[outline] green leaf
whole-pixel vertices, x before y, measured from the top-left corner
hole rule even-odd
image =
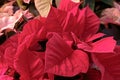
[[[113,1],[115,0],[101,0],[102,2],[111,6],[113,6]]]
[[[94,11],[95,4],[95,0],[84,0],[84,4],[83,5],[84,7],[88,5],[89,5],[90,8]]]

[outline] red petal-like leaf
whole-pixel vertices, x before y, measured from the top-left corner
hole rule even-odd
[[[112,53],[114,50],[116,43],[116,41],[112,38],[114,37],[106,37],[108,38],[104,38],[100,40],[95,42],[92,44],[93,48],[91,51],[92,52],[103,53],[107,53],[105,52],[110,53]]]
[[[84,22],[85,26],[83,27],[85,27],[84,31],[82,35],[83,37],[87,38],[88,35],[88,37],[94,35],[96,32],[97,34],[97,32],[99,28],[100,20],[99,19],[92,10],[88,7],[86,7],[85,18],[85,24]]]
[[[17,52],[15,56],[15,61],[14,59],[15,63],[14,61],[15,65],[14,63],[15,69],[16,69],[19,74],[20,72],[21,78],[23,80],[36,80],[34,79],[39,80],[43,80],[40,78],[42,78],[44,71],[44,62],[43,64],[44,60],[43,59],[44,58],[43,55],[44,57],[44,53],[34,51],[30,51],[26,46],[27,42],[29,42],[29,40],[32,40],[28,38],[30,37],[26,38],[26,40],[21,43],[23,44],[20,44],[17,50]],[[32,36],[31,38],[33,38]],[[42,57],[43,57],[43,58],[40,58]]]
[[[88,39],[88,43],[87,41],[85,42],[83,42],[80,40],[72,33],[72,36],[75,43],[79,50],[80,49],[81,49],[85,51],[99,53],[109,53],[109,52],[113,53],[114,51],[114,47],[115,49],[116,41],[112,38],[114,37],[101,38],[103,39],[98,40],[95,42],[92,41],[97,39],[98,39],[98,38],[103,36],[104,34],[99,33],[94,35]]]
[[[39,32],[34,33],[29,36],[30,37],[28,43],[27,44],[27,48],[31,50],[37,51],[41,49],[40,43],[39,45],[38,42],[41,41],[46,40],[46,35],[47,33],[45,29],[44,28],[43,26],[39,31]]]
[[[83,8],[85,9],[80,10],[77,4],[71,9],[71,10],[67,12],[67,11],[58,10],[58,9],[52,7],[46,21],[46,26],[47,30],[54,31],[51,29],[53,29],[58,32],[60,32],[62,29],[63,27],[63,31],[66,32],[72,32],[76,34],[74,35],[78,35],[76,36],[83,40],[86,40],[87,37],[89,36],[89,37],[94,35],[98,30],[100,21],[99,20],[99,19],[89,7]]]
[[[18,45],[18,38],[17,40],[18,36],[17,34],[13,36],[8,39],[1,45],[0,46],[0,66],[1,68],[4,64],[5,65],[13,67],[14,59],[14,55],[16,54],[16,50]]]
[[[17,34],[13,36],[8,39],[7,40],[5,43],[6,45],[9,44],[9,46],[6,46],[6,49],[4,55],[5,60],[7,64],[7,65],[12,66],[13,66],[14,62],[14,56],[15,56],[18,44],[18,35]]]
[[[51,7],[48,17],[46,19],[45,25],[44,25],[47,31],[52,32],[61,32],[62,31],[62,27],[65,23],[65,18],[67,14],[66,13],[66,12],[59,10],[53,7]],[[60,17],[60,18],[59,19],[59,17]]]
[[[86,72],[88,69],[89,64],[88,57],[86,53],[80,50],[77,50],[73,51],[65,42],[58,34],[54,33],[53,34],[53,35],[49,40],[47,43],[47,46],[45,58],[46,62],[45,60],[45,71],[49,73],[51,73],[62,76],[70,76],[68,77],[74,76],[82,72],[82,73],[86,73]]]
[[[0,75],[0,80],[13,80],[13,78],[7,75]]]
[[[43,23],[38,19],[32,19],[34,20],[30,20],[27,24],[26,23],[20,35],[19,36],[19,43],[22,43],[23,40],[25,40],[25,37],[34,33],[36,33],[37,35],[37,33],[41,28],[43,25]]]
[[[64,26],[64,31],[71,31],[75,33],[80,39],[85,40],[87,39],[85,38],[92,36],[98,31],[99,27],[100,20],[99,19],[89,7],[87,7],[81,10],[80,11],[77,4],[76,6],[71,9],[71,12],[70,10],[66,17],[66,22]]]
[[[89,42],[95,40],[95,39],[103,37],[105,34],[101,33],[98,33],[92,36],[88,37],[88,39],[86,39],[86,42]]]
[[[110,53],[106,54],[103,53],[99,54],[92,54],[92,58],[94,63],[95,63],[101,72],[102,76],[101,80],[120,80],[120,63],[119,65],[120,61],[120,54],[108,54]]]

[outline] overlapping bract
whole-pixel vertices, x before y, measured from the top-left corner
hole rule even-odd
[[[114,37],[101,38],[105,35],[101,33],[97,33],[99,26],[99,22],[100,22],[97,16],[87,7],[81,10],[79,8],[79,3],[73,3],[72,1],[66,0],[64,0],[68,3],[67,5],[65,5],[61,2],[62,3],[59,8],[59,9],[52,7],[51,8],[47,17],[45,18],[34,19],[28,22],[24,27],[23,31],[17,35],[18,40],[17,41],[18,42],[12,42],[12,44],[16,43],[18,45],[14,46],[11,45],[9,48],[7,47],[9,39],[6,41],[7,45],[2,45],[0,46],[5,47],[7,54],[1,49],[0,50],[0,55],[3,55],[3,57],[6,61],[7,67],[12,65],[15,69],[20,75],[20,79],[23,80],[43,80],[47,79],[52,80],[54,79],[54,75],[56,75],[68,77],[72,77],[81,73],[85,73],[88,74],[89,79],[92,80],[109,80],[111,79],[107,77],[109,73],[106,71],[111,69],[110,68],[106,62],[104,61],[111,62],[111,60],[117,60],[109,65],[116,67],[112,70],[116,72],[116,68],[119,61],[118,58],[117,53],[116,58],[106,60],[106,58],[112,57],[115,56],[113,53],[116,43],[113,38]],[[91,69],[91,63],[96,65],[98,68],[98,70]],[[98,77],[95,78],[94,76],[89,77],[90,73],[94,75],[94,72]],[[12,59],[8,59],[8,53],[12,55],[13,53]],[[16,41],[16,37],[11,39]],[[68,7],[70,5],[68,5],[69,3],[72,6]],[[7,51],[8,48],[11,52]],[[119,75],[119,69],[117,68],[118,72]],[[101,75],[103,77],[100,79]],[[89,55],[87,54],[92,53]],[[7,62],[10,61],[10,63]],[[111,80],[113,80],[112,77]],[[104,56],[101,55],[106,55]],[[91,59],[92,61],[89,60]]]

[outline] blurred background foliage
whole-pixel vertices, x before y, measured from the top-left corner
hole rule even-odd
[[[88,5],[89,5],[90,9],[91,8],[99,17],[101,13],[104,9],[113,7],[113,2],[116,0],[84,0],[83,4],[81,5],[84,7]]]

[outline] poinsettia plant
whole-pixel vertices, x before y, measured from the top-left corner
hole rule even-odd
[[[112,36],[106,36],[105,34],[98,31],[100,26],[100,20],[96,15],[89,7],[90,4],[81,9],[80,10],[80,6],[83,3],[79,0],[61,0],[60,4],[56,6],[58,7],[57,8],[52,6],[52,0],[34,0],[35,6],[39,13],[39,16],[30,20],[24,25],[22,30],[18,32],[11,37],[7,39],[4,43],[0,45],[0,79],[3,80],[5,79],[10,80],[65,80],[119,80],[120,78],[120,58],[120,47],[117,45],[116,47],[116,42],[113,38]],[[22,0],[19,4],[20,5],[24,4]],[[83,1],[86,2],[87,0]],[[27,3],[29,2],[24,2]]]

